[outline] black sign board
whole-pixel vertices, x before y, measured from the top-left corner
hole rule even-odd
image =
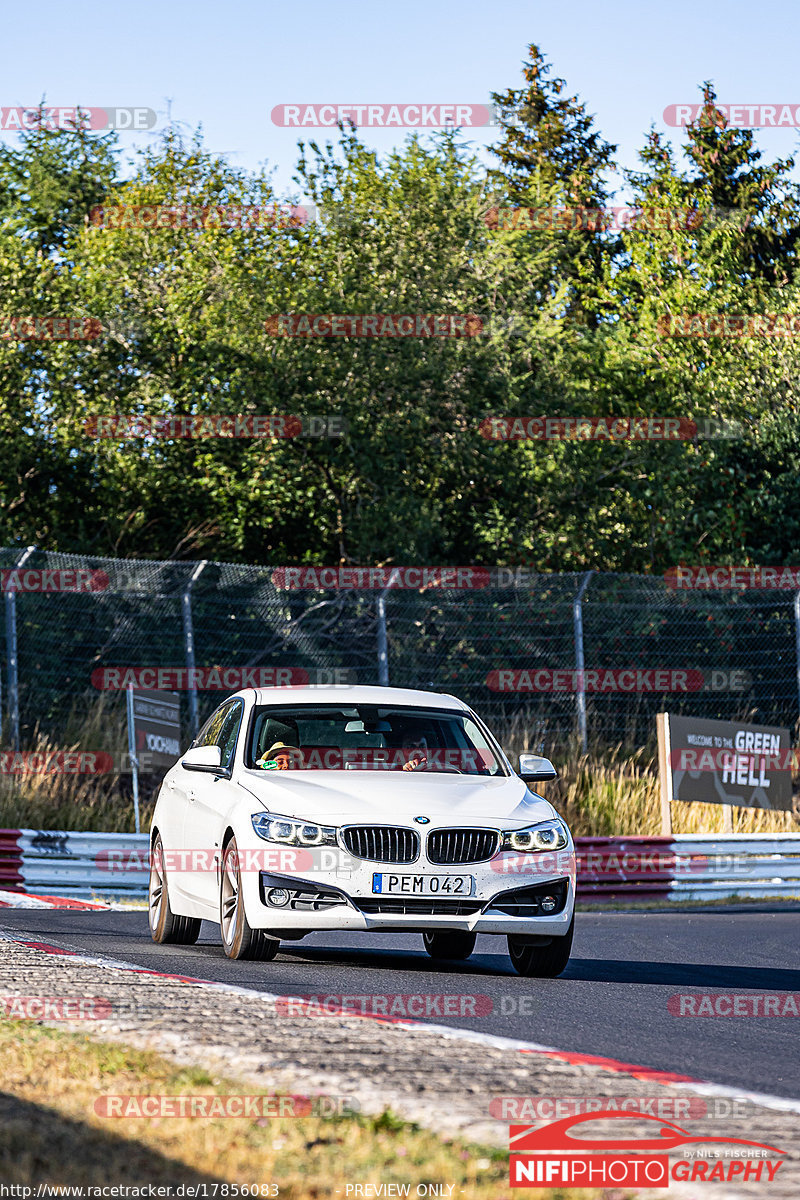
[[[792,810],[792,795],[790,730],[783,728],[662,714],[664,721],[659,720],[659,740],[660,762],[670,775],[670,800],[701,802],[770,810]]]
[[[170,692],[141,690],[133,692],[133,718],[135,730],[135,746],[140,770],[155,770],[172,767],[181,752],[180,739],[180,703],[178,694]]]

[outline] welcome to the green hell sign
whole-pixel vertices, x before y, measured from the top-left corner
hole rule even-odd
[[[792,805],[791,765],[793,756],[789,729],[671,715],[659,714],[659,745],[662,800],[666,792],[670,800],[711,803],[773,810],[790,810]]]

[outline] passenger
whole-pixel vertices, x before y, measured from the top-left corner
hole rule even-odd
[[[412,771],[424,768],[427,764],[427,754],[428,748],[427,741],[425,737],[405,739],[402,747],[404,755],[410,755],[401,768],[405,771]]]

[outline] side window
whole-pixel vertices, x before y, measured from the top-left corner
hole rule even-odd
[[[243,701],[239,700],[232,704],[224,718],[215,743],[221,747],[221,765],[229,769],[232,765],[236,747],[237,738],[242,718],[244,707]]]
[[[464,731],[477,751],[476,756],[480,773],[493,775],[502,774],[502,769],[497,757],[488,744],[482,732],[474,722],[465,716],[464,721]]]
[[[194,744],[196,746],[220,745],[219,736],[223,725],[232,707],[232,702],[227,701],[213,713],[200,732]]]
[[[195,743],[196,746],[205,746],[218,745],[221,750],[221,765],[229,769],[233,761],[236,745],[236,741],[244,709],[242,700],[227,701],[216,710],[201,731]]]

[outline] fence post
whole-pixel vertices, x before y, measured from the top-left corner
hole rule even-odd
[[[135,732],[134,693],[133,684],[129,682],[126,693],[126,704],[129,754],[132,774],[132,787],[135,823],[135,833],[140,834],[140,821],[138,775],[139,766]]]
[[[798,693],[798,704],[800,708],[800,590],[795,594],[794,605],[795,629],[796,669]]]
[[[188,693],[190,720],[190,725],[192,740],[197,737],[199,731],[197,697],[197,691],[195,683],[195,655],[193,625],[191,603],[191,590],[207,564],[207,560],[203,560],[197,564],[181,596],[181,603],[186,663],[187,667],[189,686]]]
[[[6,644],[8,665],[8,708],[10,720],[10,735],[14,750],[19,753],[20,746],[19,715],[18,670],[17,628],[16,621],[16,572],[22,568],[36,547],[30,545],[23,553],[13,570],[6,586],[5,593]],[[9,584],[13,585],[10,589]]]
[[[3,715],[3,699],[2,676],[2,669],[0,669],[0,744],[2,744],[3,726],[4,726]],[[5,648],[7,653],[8,648],[7,643]]]
[[[377,641],[378,663],[378,682],[380,686],[389,686],[388,655],[388,647],[386,617],[386,594],[390,589],[397,573],[397,569],[393,569],[391,573],[387,584],[380,593],[377,600]]]
[[[573,615],[576,671],[577,675],[576,684],[576,699],[578,728],[582,751],[586,755],[588,748],[586,710],[584,670],[584,648],[582,606],[583,597],[594,571],[585,572],[581,585],[573,603]]]

